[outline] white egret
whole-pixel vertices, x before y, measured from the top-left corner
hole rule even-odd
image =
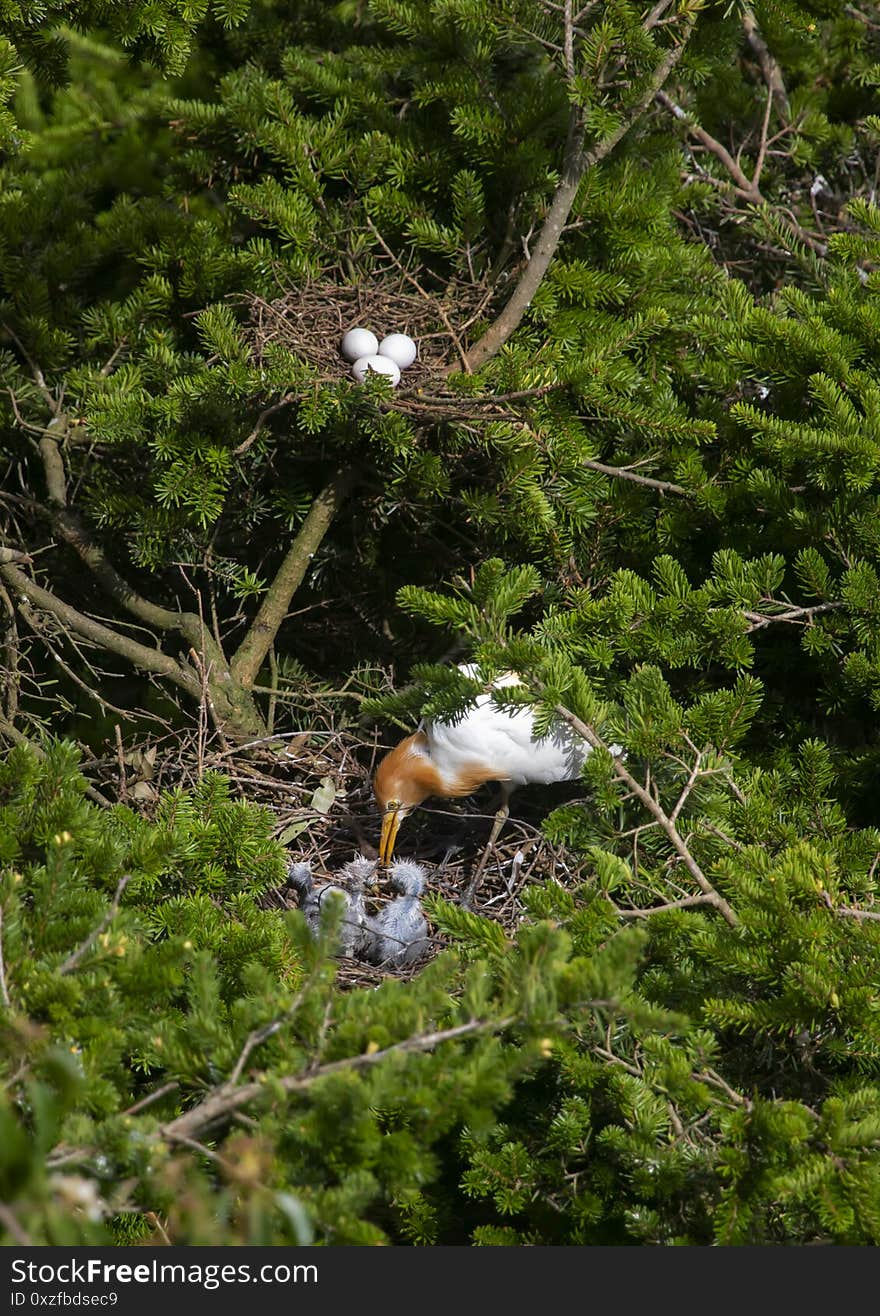
[[[374,792],[382,817],[379,857],[383,866],[391,861],[400,823],[429,796],[452,798],[469,795],[486,782],[499,782],[504,796],[487,847],[488,854],[507,817],[510,794],[519,786],[577,779],[592,748],[565,723],[555,721],[544,736],[535,735],[534,712],[529,706],[506,711],[495,704],[490,689],[522,684],[518,675],[507,672],[493,681],[491,686],[457,723],[424,720],[413,734],[405,738],[380,761],[374,777]],[[467,677],[478,677],[478,668],[471,663],[458,667]]]

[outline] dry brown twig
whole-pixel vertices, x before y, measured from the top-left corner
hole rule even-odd
[[[665,812],[654,794],[634,778],[621,758],[612,755],[614,774],[641,803],[656,821],[669,840],[685,867],[700,889],[703,902],[716,908],[730,926],[738,926],[738,920],[732,908],[710,882],[690,851],[674,822]],[[557,704],[555,708],[556,714],[593,748],[611,752],[609,746],[592,727],[563,705]]]

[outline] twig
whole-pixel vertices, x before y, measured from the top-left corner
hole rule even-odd
[[[692,855],[672,820],[667,816],[659,802],[630,773],[620,757],[612,757],[614,773],[640,801],[656,820],[667,836],[680,858],[706,898],[706,902],[715,906],[730,926],[737,926],[739,920],[730,905],[714,888]],[[554,711],[564,721],[593,748],[610,752],[608,745],[597,734],[594,729],[563,705],[557,704]]]
[[[790,117],[790,108],[787,93],[779,65],[769,49],[757,26],[754,14],[751,8],[745,8],[743,15],[743,26],[747,40],[758,59],[765,82],[771,94],[781,118],[786,122]]]
[[[752,1109],[752,1102],[734,1089],[713,1069],[708,1069],[703,1072],[694,1074],[693,1077],[700,1081],[717,1088],[726,1094],[734,1104],[741,1106],[748,1110]]]
[[[131,1115],[140,1112],[147,1107],[180,1087],[179,1082],[175,1080],[171,1080],[160,1087],[150,1094],[142,1098],[126,1109],[122,1114]]]
[[[304,985],[297,993],[292,1003],[284,1013],[269,1023],[260,1028],[252,1030],[247,1039],[227,1081],[228,1085],[237,1084],[248,1058],[254,1049],[272,1036],[291,1020],[300,1006],[308,990],[311,986],[316,976],[314,971]]]
[[[3,908],[0,904],[0,998],[7,1010],[11,1009],[11,1003],[6,980],[2,937],[3,929]]]
[[[34,1242],[20,1224],[12,1208],[4,1203],[0,1203],[0,1222],[19,1246],[34,1246]]]
[[[231,452],[234,457],[238,457],[247,452],[262,432],[266,421],[269,417],[290,404],[296,401],[297,395],[289,392],[276,403],[268,407],[259,415],[254,427],[246,439]]]
[[[328,1063],[307,1073],[283,1077],[275,1084],[287,1093],[305,1091],[320,1079],[332,1073],[357,1070],[370,1067],[393,1055],[431,1050],[441,1043],[481,1032],[500,1031],[515,1022],[514,1017],[498,1020],[472,1020],[452,1028],[406,1039],[380,1050]],[[187,1137],[225,1118],[268,1091],[264,1083],[257,1081],[242,1085],[224,1084],[196,1106],[160,1129],[158,1135],[170,1141],[181,1135]]]
[[[121,897],[130,880],[130,874],[126,874],[121,879],[118,885],[110,907],[102,921],[98,926],[62,964],[58,970],[59,974],[64,975],[74,969],[98,938],[110,924],[118,913]]]
[[[580,463],[588,468],[617,479],[628,481],[686,498],[693,497],[692,493],[681,486],[673,483],[641,475],[626,468],[614,467],[588,458],[580,458]]]
[[[117,760],[119,776],[119,783],[120,799],[123,801],[127,800],[128,794],[126,773],[125,769],[124,752],[121,727],[118,721],[115,725],[115,734],[117,753]]]
[[[700,895],[685,898],[657,906],[641,909],[636,908],[628,909],[615,908],[616,914],[622,918],[646,918],[658,913],[679,909],[708,905],[716,906],[717,902],[710,895]]]
[[[751,623],[745,633],[748,634],[778,622],[808,625],[812,622],[813,617],[830,611],[839,610],[847,606],[841,601],[835,601],[807,607],[788,606],[785,612],[768,615],[747,610],[742,611],[743,617]]]
[[[172,1241],[155,1211],[147,1211],[144,1215],[145,1220],[157,1230],[166,1246],[173,1246]]]
[[[90,619],[27,576],[12,564],[0,564],[0,572],[15,592],[41,609],[50,613],[71,630],[107,650],[125,658],[135,666],[168,678],[197,699],[200,692],[199,682],[173,659],[158,649],[153,649]]]
[[[737,160],[730,153],[724,145],[709,133],[680,106],[662,90],[657,90],[655,99],[672,113],[676,119],[683,123],[688,134],[700,142],[702,146],[719,160],[729,175],[736,195],[755,207],[761,207],[780,215],[779,210],[768,203],[758,187],[759,169],[753,179],[748,177]],[[803,228],[791,212],[787,211],[781,217],[782,221],[791,231],[794,237],[821,258],[827,256],[827,245]],[[724,182],[713,178],[707,172],[706,177],[720,186],[725,186]],[[763,166],[763,156],[759,154],[759,164]]]
[[[702,761],[702,754],[698,751],[696,758],[688,779],[678,799],[669,816],[671,822],[675,822],[693,788],[700,773],[700,768]]]
[[[386,253],[403,276],[429,304],[435,307],[438,315],[445,327],[455,347],[461,361],[464,372],[468,374],[472,373],[467,356],[462,346],[460,339],[442,306],[426,292],[416,278],[409,272],[387,244],[371,218],[367,214],[366,221],[368,226]]]
[[[585,174],[609,154],[644,113],[682,56],[696,21],[696,12],[685,16],[681,40],[668,51],[655,70],[646,89],[613,130],[588,150],[584,149],[579,106],[572,107],[568,136],[559,185],[549,207],[534,252],[519,279],[512,295],[500,313],[467,355],[470,370],[475,371],[496,355],[516,330],[536,294],[559,244],[571,210]]]

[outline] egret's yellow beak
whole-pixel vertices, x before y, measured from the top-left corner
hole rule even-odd
[[[379,850],[379,861],[382,866],[388,865],[391,860],[398,831],[400,826],[401,816],[399,810],[394,804],[390,804],[383,816],[382,820]]]

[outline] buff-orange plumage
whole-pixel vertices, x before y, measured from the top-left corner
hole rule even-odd
[[[405,738],[380,761],[374,779],[374,792],[382,817],[379,857],[382,864],[390,863],[401,821],[430,796],[451,798],[468,795],[486,782],[500,782],[506,799],[497,817],[489,845],[495,840],[507,815],[507,797],[519,785],[577,779],[591,748],[564,723],[553,724],[548,733],[540,737],[535,734],[533,709],[526,707],[510,710],[497,707],[491,690],[521,683],[515,674],[507,673],[493,681],[461,720],[454,723],[425,720],[415,733]],[[464,675],[477,679],[479,670],[471,664],[459,666]]]

